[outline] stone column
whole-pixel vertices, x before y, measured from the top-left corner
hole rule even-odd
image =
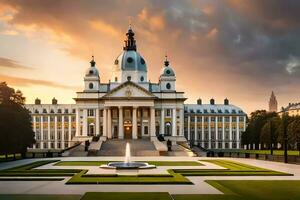
[[[36,127],[36,116],[33,116],[33,130],[35,133],[35,138],[37,141]],[[34,145],[33,143],[33,149],[37,148],[36,147],[35,143]]]
[[[100,125],[99,114],[99,110],[97,107],[96,112],[96,120],[95,121],[96,125],[95,123],[96,134],[94,135],[100,135]]]
[[[202,116],[202,126],[201,137],[202,143],[201,141],[201,146],[204,147],[204,116]]]
[[[173,108],[172,111],[172,136],[176,136],[177,134],[177,118],[176,113],[177,115],[176,110],[176,108]]]
[[[156,108],[152,107],[150,109],[150,124],[151,122],[150,127],[150,136],[152,137],[156,137],[155,128],[155,109]]]
[[[70,114],[69,116],[69,125],[68,123],[69,127],[68,125],[69,129],[68,142],[68,147],[72,146],[71,145],[71,143],[72,137],[71,139],[72,131],[72,118]]]
[[[133,107],[132,122],[132,137],[133,139],[137,139],[137,107]]]
[[[215,116],[215,137],[216,141],[215,144],[215,148],[218,148],[216,149],[220,148],[218,145],[218,139],[219,141],[218,134],[219,131],[218,126],[218,116]]]
[[[105,137],[109,136],[107,134],[107,108],[104,108],[103,111],[103,136]]]
[[[190,114],[188,114],[188,118],[187,131],[187,137],[188,141],[189,141],[191,137],[190,134]]]
[[[210,150],[211,146],[211,141],[212,143],[211,138],[211,116],[209,116],[208,119],[208,147]]]
[[[63,115],[61,116],[62,120],[61,122],[62,128],[61,134],[62,132],[61,137],[61,148],[64,149],[65,147],[64,139],[65,137],[65,131],[64,120],[64,116]]]
[[[107,136],[110,140],[112,137],[112,127],[111,124],[112,126],[111,121],[111,108],[108,108],[107,121]]]
[[[87,136],[88,132],[87,134],[88,129],[87,118],[87,109],[84,109],[83,112],[83,131],[82,136]]]
[[[59,141],[58,140],[57,124],[57,115],[55,115],[54,118],[54,131],[55,129],[54,136],[55,144],[54,145],[56,150],[58,147],[58,145],[57,145]]]
[[[164,108],[162,108],[161,111],[160,127],[160,134],[164,135],[165,125],[165,119]]]
[[[50,130],[51,130],[50,127],[50,116],[48,116],[48,121],[47,119],[48,123],[48,146],[49,150],[51,147],[51,143]]]
[[[222,148],[225,148],[225,118],[226,117],[222,116]]]
[[[236,137],[237,147],[238,149],[241,148],[240,140],[240,136],[239,121],[239,116],[236,116]]]
[[[123,127],[124,129],[123,124],[123,109],[120,105],[119,108],[119,131],[118,138],[120,139],[124,139],[124,132]]]
[[[179,136],[184,136],[184,110],[182,107],[180,110],[180,127]]]
[[[41,129],[40,127],[41,132],[40,137],[41,135],[41,144],[40,148],[43,149],[44,149],[44,136],[43,123],[44,123],[43,120],[43,114],[40,118],[40,120],[41,126],[40,124]]]
[[[195,117],[194,122],[195,120],[194,125],[194,146],[197,142],[197,117],[195,114]]]
[[[76,108],[76,136],[80,136],[80,119],[79,112],[79,108]]]
[[[230,119],[229,132],[229,140],[230,140],[229,144],[229,148],[232,149],[232,116],[230,116],[229,121]]]

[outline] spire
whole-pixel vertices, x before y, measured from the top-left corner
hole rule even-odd
[[[164,64],[166,67],[170,65],[169,64],[167,53],[165,56],[165,60]]]
[[[269,101],[269,111],[272,112],[277,112],[277,108],[278,104],[276,97],[273,91],[272,91]]]
[[[91,67],[95,67],[96,62],[94,60],[94,55],[92,55],[92,60],[90,61]]]
[[[125,43],[125,45],[123,49],[127,51],[132,50],[136,51],[136,40],[134,39],[134,35],[135,35],[131,27],[131,22],[129,25],[129,28],[126,34],[126,40],[124,41]]]

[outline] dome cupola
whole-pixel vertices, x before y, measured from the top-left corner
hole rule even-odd
[[[90,66],[86,71],[85,75],[88,76],[99,76],[99,72],[97,68],[96,67],[96,63],[94,59],[94,56],[92,56],[92,60],[90,62]]]
[[[128,80],[129,79],[134,82],[146,82],[147,80],[147,67],[146,63],[144,59],[137,50],[137,47],[135,37],[134,39],[135,34],[132,29],[130,26],[126,34],[125,44],[123,48],[123,52],[115,59],[113,67],[113,72],[111,80],[115,82],[124,82]]]
[[[169,61],[168,60],[167,56],[165,56],[166,58],[164,63],[164,67],[162,69],[160,74],[162,74],[159,76],[167,76],[165,77],[171,76],[175,76],[175,75],[174,71],[170,65]]]
[[[165,58],[164,66],[161,71],[159,82],[161,90],[164,92],[171,92],[176,91],[176,83],[175,85],[176,79],[174,71],[170,65],[170,63],[166,55]]]
[[[94,56],[92,56],[92,60],[90,62],[90,66],[86,71],[84,79],[85,88],[85,92],[86,91],[90,92],[99,90],[100,81],[99,72],[97,68],[96,67],[96,63],[94,59]]]

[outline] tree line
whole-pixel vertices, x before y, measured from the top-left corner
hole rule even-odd
[[[5,82],[1,82],[0,85],[0,155],[5,155],[6,159],[9,154],[21,154],[24,158],[28,147],[32,146],[35,142],[34,137],[34,131],[32,130],[32,126],[31,117],[29,111],[24,107],[25,99],[21,91],[18,90],[16,91],[12,88],[8,86]]]
[[[245,132],[242,133],[242,144],[247,146],[248,149],[278,149],[282,149],[286,140],[289,150],[300,150],[300,116],[288,116],[288,114],[282,113],[282,116],[280,116],[275,112],[268,112],[265,110],[258,110],[251,113],[249,118],[247,127]]]

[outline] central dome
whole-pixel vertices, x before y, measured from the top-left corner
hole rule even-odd
[[[114,63],[115,67],[116,70],[129,71],[140,71],[147,72],[147,67],[146,63],[144,59],[138,52],[131,50],[129,51],[123,51],[117,58]]]
[[[130,26],[126,35],[125,44],[123,47],[123,52],[115,59],[112,72],[112,79],[110,79],[114,82],[121,82],[130,81],[142,83],[147,82],[147,67],[146,63],[144,59],[137,51],[136,41],[134,37],[135,34],[131,28]]]

